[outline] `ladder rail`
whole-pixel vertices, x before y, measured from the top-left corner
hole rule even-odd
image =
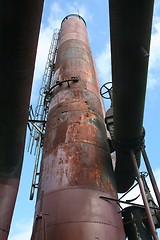
[[[53,35],[45,68],[42,80],[42,84],[40,89],[39,91],[39,95],[37,103],[37,107],[36,105],[35,110],[34,112],[32,107],[31,106],[29,113],[29,119],[32,124],[31,130],[30,133],[30,137],[28,151],[29,151],[31,155],[34,147],[34,154],[36,158],[34,167],[32,180],[30,194],[30,200],[32,200],[34,196],[35,188],[39,187],[38,186],[39,178],[40,163],[42,162],[40,160],[42,156],[43,142],[43,136],[45,132],[46,127],[46,123],[48,115],[49,102],[45,101],[45,97],[48,91],[49,91],[53,84],[52,79],[53,79],[54,71],[54,67],[57,55],[59,33],[59,31],[60,30],[56,29],[53,34]],[[34,120],[33,122],[31,121]]]

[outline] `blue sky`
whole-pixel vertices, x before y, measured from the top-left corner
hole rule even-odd
[[[46,61],[51,40],[54,29],[59,28],[62,19],[67,15],[71,13],[78,13],[86,20],[91,49],[96,62],[100,84],[101,85],[111,80],[110,46],[109,27],[109,16],[108,1],[104,0],[83,0],[79,1],[65,0],[54,1],[50,0],[45,0],[42,22],[38,48],[36,62],[31,102],[34,106],[36,104]],[[152,32],[148,80],[144,116],[144,126],[146,130],[146,147],[149,158],[159,186],[160,186],[160,173],[159,156],[160,142],[159,138],[160,128],[160,82],[159,78],[160,72],[160,14],[160,2],[156,0],[154,10],[154,16]],[[28,136],[27,133],[26,142],[26,150],[25,150],[23,167],[19,192],[14,212],[10,235],[9,236],[9,240],[26,240],[30,239],[31,231],[33,220],[35,201],[36,195],[33,201],[29,201],[29,196],[35,158],[32,154],[32,156],[27,152]],[[108,107],[110,103],[105,100],[106,107]],[[144,171],[144,166],[142,161],[141,168]]]

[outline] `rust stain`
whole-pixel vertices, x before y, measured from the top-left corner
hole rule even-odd
[[[41,172],[39,192],[44,191],[44,210],[52,215],[48,217],[47,228],[49,240],[53,239],[53,235],[55,240],[61,239],[70,240],[69,231],[63,225],[63,231],[67,231],[62,238],[58,229],[62,223],[73,220],[72,232],[76,233],[71,237],[77,240],[90,238],[94,227],[86,229],[83,238],[79,232],[78,228],[82,230],[86,225],[85,221],[92,222],[94,218],[100,233],[102,231],[100,239],[106,239],[106,229],[110,229],[112,229],[117,239],[123,239],[123,227],[120,220],[121,216],[117,212],[117,208],[112,204],[108,204],[105,212],[103,207],[107,205],[98,198],[100,192],[106,193],[112,197],[116,197],[116,190],[108,145],[103,113],[103,109],[99,93],[99,86],[89,45],[87,34],[84,23],[79,17],[64,20],[62,27],[56,64],[55,63],[56,78],[61,80],[70,79],[74,76],[79,76],[79,81],[70,85],[70,88],[63,84],[53,91],[49,111],[46,133],[44,139],[44,151]],[[114,219],[110,220],[107,216],[106,212],[113,213]],[[101,229],[101,222],[104,222],[105,227]],[[42,200],[39,196],[37,204]],[[97,235],[93,235],[92,239],[95,239]],[[57,228],[54,228],[55,224],[57,224]],[[117,236],[117,231],[121,232]],[[68,229],[70,228],[67,222]],[[63,211],[66,213],[64,216]]]

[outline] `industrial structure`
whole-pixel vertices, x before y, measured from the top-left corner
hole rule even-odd
[[[35,110],[29,107],[29,103],[36,51],[43,4],[43,0],[33,1],[24,1],[17,10],[15,5],[10,3],[11,14],[4,18],[4,26],[1,30],[2,34],[17,30],[17,35],[12,40],[12,45],[5,38],[1,48],[2,59],[1,63],[2,75],[9,80],[2,83],[1,90],[1,109],[8,118],[1,119],[0,178],[0,239],[7,240],[20,178],[27,121],[30,132],[29,152],[35,151],[36,158],[30,194],[30,199],[33,199],[36,187],[38,189],[32,235],[31,240],[56,240],[83,239],[134,240],[141,239],[145,240],[158,239],[156,228],[160,228],[160,195],[145,149],[145,131],[143,127],[143,118],[148,66],[153,10],[153,0],[130,1],[109,0],[112,72],[112,84],[107,83],[100,87],[93,57],[90,49],[85,20],[78,14],[71,14],[65,17],[61,24],[61,29],[54,32],[43,79],[37,106]],[[120,204],[125,202],[123,198],[135,185],[139,185],[144,205],[136,204],[130,201],[130,207],[122,208]],[[157,200],[158,206],[154,201],[151,195],[145,179],[146,175],[149,175]],[[144,159],[148,173],[140,173],[141,153]],[[105,114],[102,97],[110,99],[111,105]],[[8,4],[4,2],[3,9],[7,13]],[[15,85],[10,88],[11,78]],[[123,193],[122,197],[118,199],[118,193]],[[20,20],[24,13],[24,20]]]
[[[0,67],[1,71],[0,94],[0,104],[1,112],[0,129],[0,190],[0,239],[7,239],[9,233],[11,221],[18,190],[21,172],[23,157],[25,138],[26,129],[28,118],[28,113],[31,90],[37,46],[42,13],[43,5],[43,0],[30,1],[26,0],[24,1],[1,1],[0,6],[1,15],[0,30]]]
[[[121,219],[121,215],[116,202],[106,202],[99,197],[102,195],[107,198],[117,198],[116,187],[115,185],[105,127],[104,117],[99,89],[98,81],[86,31],[86,22],[78,15],[68,15],[62,22],[61,28],[57,45],[57,54],[55,62],[49,66],[54,69],[52,77],[55,79],[49,81],[51,84],[47,93],[44,87],[46,94],[44,100],[45,102],[50,101],[48,115],[43,143],[43,153],[39,178],[38,193],[32,239],[39,239],[43,236],[48,239],[91,239],[98,237],[104,239],[107,233],[112,233],[113,239],[124,239],[123,225]]]

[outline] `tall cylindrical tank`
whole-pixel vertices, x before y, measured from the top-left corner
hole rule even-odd
[[[44,138],[44,149],[40,175],[40,180],[37,199],[32,239],[37,240],[44,239],[51,240],[88,239],[86,240],[101,239],[120,240],[125,239],[125,236],[119,208],[115,202],[109,201],[103,201],[100,196],[113,198],[117,198],[116,190],[110,155],[108,146],[102,105],[99,90],[99,86],[93,59],[88,40],[85,21],[78,15],[69,15],[62,21],[57,58],[55,66],[55,86],[52,92],[46,131]]]

